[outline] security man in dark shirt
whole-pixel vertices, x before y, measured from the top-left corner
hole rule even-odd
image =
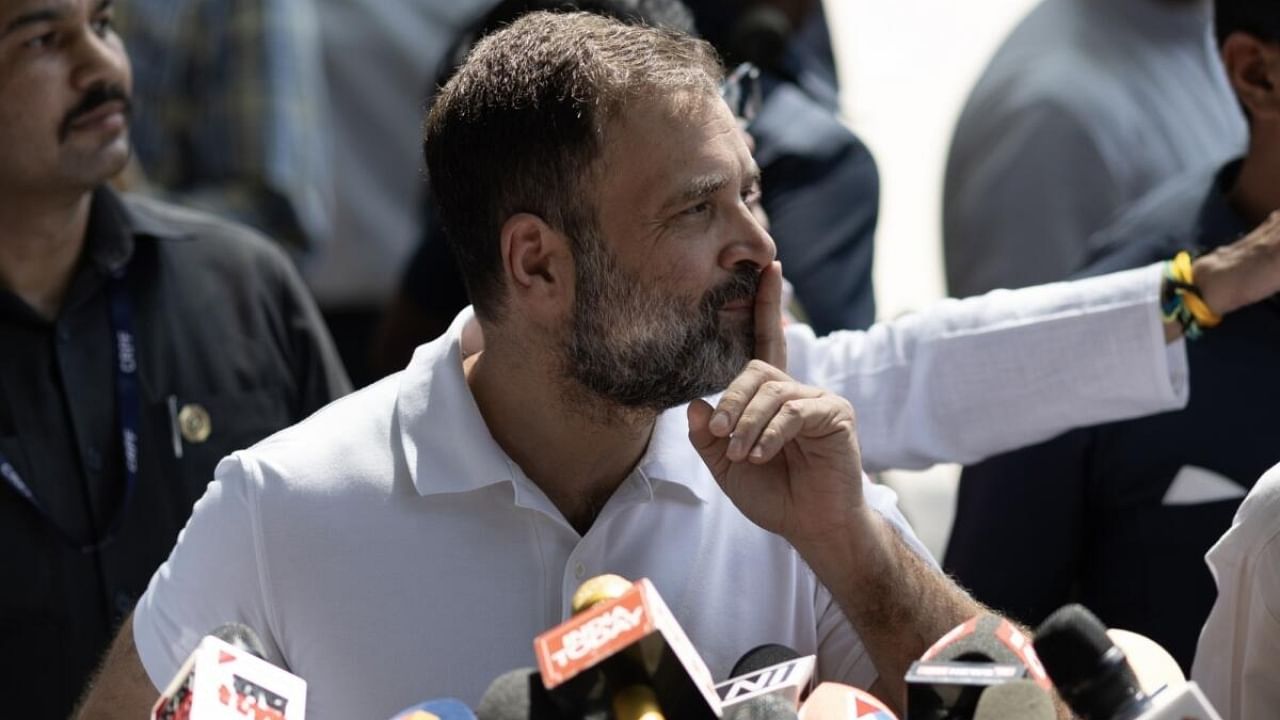
[[[1180,411],[1074,431],[1053,440],[968,467],[962,475],[956,521],[944,565],[981,600],[1033,624],[1067,601],[1079,601],[1091,607],[1106,624],[1146,634],[1170,651],[1188,673],[1200,631],[1217,593],[1203,556],[1230,526],[1237,507],[1256,479],[1280,457],[1280,295],[1235,312],[1187,344],[1187,359],[1193,378],[1188,406]],[[1101,274],[1155,262],[1181,251],[1207,252],[1236,239],[1280,207],[1280,45],[1280,13],[1274,5],[1243,0],[1217,0],[1217,25],[1229,78],[1250,118],[1251,141],[1246,158],[1174,181],[1146,197],[1097,239],[1098,256],[1084,274]]]
[[[248,230],[153,201],[120,197],[103,184],[127,162],[130,68],[111,26],[111,0],[14,0],[0,4],[0,549],[0,682],[5,688],[4,717],[61,718],[68,714],[116,628],[166,556],[221,457],[297,421],[348,390],[348,383],[311,301],[288,261],[271,244]]]

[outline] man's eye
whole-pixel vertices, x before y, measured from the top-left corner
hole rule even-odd
[[[682,214],[687,215],[698,215],[707,212],[711,209],[711,203],[708,201],[704,201],[688,208],[683,211]]]
[[[95,33],[100,36],[105,36],[113,28],[113,20],[109,17],[104,17],[96,20],[92,23],[92,28]]]
[[[742,191],[741,198],[744,203],[749,205],[759,203],[761,199],[761,191],[758,185],[756,185]]]
[[[37,49],[52,47],[57,39],[57,33],[52,31],[31,38],[23,42],[22,46],[26,48]]]

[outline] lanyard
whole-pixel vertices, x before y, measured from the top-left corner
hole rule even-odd
[[[123,498],[107,530],[100,539],[87,544],[79,542],[55,522],[54,518],[22,479],[10,461],[0,451],[0,475],[6,484],[29,502],[40,515],[72,546],[87,554],[98,551],[111,541],[118,529],[138,483],[138,433],[140,421],[140,397],[132,303],[124,283],[124,270],[112,274],[107,283],[111,329],[114,342],[115,390],[117,413],[120,426],[126,484]]]

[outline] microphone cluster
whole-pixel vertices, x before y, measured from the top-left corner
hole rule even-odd
[[[496,678],[473,710],[461,701],[442,697],[401,710],[392,720],[824,720],[898,720],[892,710],[868,692],[837,683],[815,683],[816,658],[776,644],[750,649],[732,669],[730,679],[718,684],[650,580],[630,582],[616,576],[602,576],[586,582],[573,597],[573,616],[533,640],[537,667],[515,669]],[[1180,676],[1164,678],[1154,687],[1140,683],[1126,655],[1089,612],[1075,605],[1061,609],[1042,624],[1031,640],[1009,621],[990,614],[979,615],[948,632],[907,672],[907,720],[1052,720],[1068,712],[1054,701],[1059,696],[1081,720],[1220,720],[1197,687]],[[248,627],[230,623],[204,639],[157,701],[151,720],[306,720],[306,682],[264,660],[261,643]]]

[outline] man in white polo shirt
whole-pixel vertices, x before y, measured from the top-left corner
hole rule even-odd
[[[533,14],[482,42],[442,93],[427,122],[427,166],[489,345],[464,361],[459,342],[463,317],[444,338],[421,349],[407,370],[321,412],[294,428],[226,460],[118,642],[85,712],[92,717],[138,716],[206,631],[230,619],[246,622],[262,636],[269,658],[308,679],[311,718],[377,717],[431,696],[454,695],[474,704],[495,675],[532,662],[531,637],[567,616],[570,597],[582,579],[605,572],[652,579],[716,675],[723,678],[740,654],[763,641],[818,655],[821,676],[869,688],[901,709],[904,670],[934,639],[981,608],[933,566],[896,510],[891,492],[865,483],[848,402],[788,378],[779,315],[781,276],[772,241],[751,213],[759,173],[717,88],[721,72],[711,47],[685,36],[578,14]],[[715,408],[698,398],[726,388]]]

